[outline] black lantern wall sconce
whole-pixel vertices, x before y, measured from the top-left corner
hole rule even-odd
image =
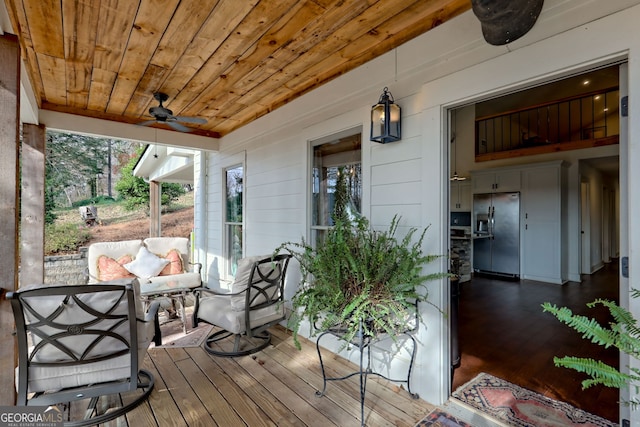
[[[379,99],[378,103],[372,106],[371,115],[371,127],[370,140],[375,142],[386,143],[401,140],[401,109],[394,101],[393,95],[389,92],[387,87],[385,87],[382,94]]]

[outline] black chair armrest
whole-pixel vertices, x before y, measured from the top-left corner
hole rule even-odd
[[[191,290],[196,294],[196,297],[199,297],[200,293],[211,295],[224,296],[234,296],[241,295],[245,293],[247,289],[245,289],[239,292],[234,293],[228,292],[220,292],[210,288],[202,287],[198,287]]]

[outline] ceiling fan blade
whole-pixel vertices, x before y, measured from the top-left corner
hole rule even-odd
[[[136,125],[143,126],[148,126],[152,124],[156,123],[156,120],[147,120],[149,121],[139,122],[141,123],[136,123]]]
[[[176,116],[172,117],[177,121],[188,123],[203,124],[207,123],[207,120],[202,118],[196,117]]]
[[[193,129],[190,128],[182,125],[181,124],[174,121],[166,121],[165,123],[174,129],[179,131],[182,132],[191,132]]]

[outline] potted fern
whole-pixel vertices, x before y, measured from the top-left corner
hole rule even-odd
[[[345,342],[352,342],[362,327],[364,334],[371,336],[384,333],[394,337],[407,330],[407,319],[420,318],[416,303],[427,300],[426,281],[449,277],[447,273],[423,274],[423,267],[440,256],[423,254],[422,245],[426,229],[419,234],[417,228],[412,228],[399,241],[395,236],[400,220],[398,216],[394,217],[388,229],[384,231],[374,230],[365,217],[351,217],[341,200],[347,200],[341,195],[340,182],[336,186],[336,207],[333,214],[334,224],[322,241],[314,247],[303,240],[299,242],[285,242],[275,252],[288,251],[299,263],[302,275],[300,286],[292,298],[292,311],[287,326],[292,330],[296,347],[301,348],[297,337],[302,321],[307,320],[315,327],[313,333],[339,327]]]

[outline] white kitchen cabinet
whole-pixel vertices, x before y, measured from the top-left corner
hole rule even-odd
[[[496,169],[472,172],[473,193],[483,193],[506,192],[519,191],[521,188],[521,174],[520,169],[511,169]]]
[[[567,237],[566,239],[567,214],[563,201],[566,197],[567,175],[565,163],[561,161],[526,166],[521,170],[522,177],[521,200],[521,278],[546,282],[561,284],[567,280]]]
[[[468,181],[450,181],[450,210],[453,212],[470,212],[472,208],[472,184]]]

